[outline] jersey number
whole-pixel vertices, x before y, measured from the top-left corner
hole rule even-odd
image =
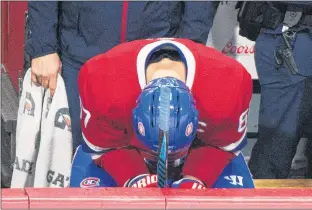
[[[248,113],[249,109],[247,109],[247,110],[243,112],[240,116],[239,121],[238,132],[240,132],[240,133],[244,131],[246,129],[247,125]]]

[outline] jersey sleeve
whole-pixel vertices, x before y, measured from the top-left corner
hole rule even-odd
[[[140,92],[140,88],[137,79],[137,75],[135,71],[135,59],[127,59],[122,54],[118,56],[110,56],[110,54],[103,54],[95,57],[87,62],[82,68],[78,80],[79,90],[81,105],[81,126],[84,143],[95,152],[100,152],[112,148],[118,148],[128,146],[132,134],[132,109],[134,108],[136,99]]]
[[[216,146],[226,151],[232,151],[234,152],[241,149],[246,144],[247,120],[252,93],[252,80],[250,75],[242,65],[233,59],[219,54],[215,51],[213,51],[213,56],[206,57],[204,65],[199,70],[193,88],[193,92],[199,113],[199,119],[197,137],[207,144]]]

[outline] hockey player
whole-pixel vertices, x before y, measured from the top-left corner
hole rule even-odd
[[[81,115],[81,121],[84,144],[78,147],[73,162],[70,187],[157,187],[160,177],[159,160],[164,157],[159,152],[162,147],[158,140],[163,138],[168,140],[166,169],[165,186],[175,188],[190,188],[194,189],[213,188],[253,188],[254,184],[240,149],[246,144],[247,118],[252,92],[252,82],[251,77],[244,67],[235,60],[224,55],[218,51],[185,39],[151,39],[147,40],[139,40],[122,44],[105,53],[92,58],[82,67],[79,78],[79,88],[82,108]]]

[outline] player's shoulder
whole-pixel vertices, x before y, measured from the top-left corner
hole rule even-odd
[[[199,71],[199,75],[206,75],[210,78],[215,78],[218,84],[224,86],[222,87],[238,86],[247,81],[252,81],[250,73],[247,70],[241,63],[234,59],[211,47],[207,46],[199,46],[198,44],[197,48],[199,66],[200,66]]]
[[[197,62],[198,62],[197,66],[195,79],[193,87],[193,92],[197,97],[198,104],[203,104],[203,108],[207,110],[210,114],[217,118],[218,118],[230,115],[236,107],[237,103],[249,104],[252,91],[252,81],[251,76],[242,64],[232,58],[222,54],[222,53],[210,47],[202,47],[200,46],[198,51]]]
[[[206,74],[227,77],[231,77],[234,79],[231,81],[238,83],[245,77],[250,77],[249,73],[241,63],[230,57],[224,54],[218,50],[212,47],[201,44],[188,39],[175,39],[172,41],[178,42],[186,46],[192,53],[196,61],[196,66],[199,67],[196,71],[199,70],[200,71],[199,75]]]

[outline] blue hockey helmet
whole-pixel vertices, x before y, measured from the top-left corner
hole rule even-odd
[[[169,94],[166,107],[168,108],[167,115],[169,120],[167,124],[168,136],[168,157],[180,158],[185,156],[196,135],[198,122],[198,112],[195,106],[195,102],[189,88],[180,80],[170,77],[165,77],[152,80],[142,91],[137,100],[136,106],[133,110],[133,121],[135,132],[138,138],[147,148],[149,153],[158,153],[160,130],[166,119],[162,119],[162,110],[161,106],[162,102],[166,104],[166,103],[162,97],[162,91],[165,90],[166,94]]]

